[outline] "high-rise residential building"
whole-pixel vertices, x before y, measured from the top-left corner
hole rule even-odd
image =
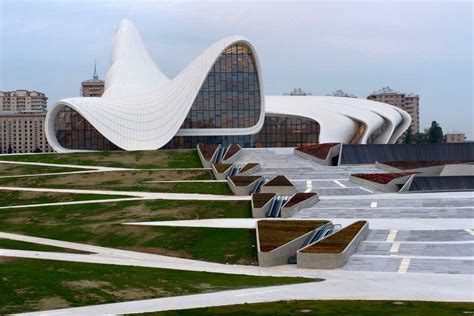
[[[105,85],[105,81],[100,79],[97,73],[96,69],[96,65],[94,65],[94,69],[93,76],[92,78],[81,82],[81,96],[86,97],[101,97],[104,91]]]
[[[463,142],[466,140],[465,133],[453,131],[454,132],[449,132],[445,134],[444,138],[444,142],[447,143],[456,143]]]
[[[43,93],[35,91],[19,90],[6,92],[0,91],[0,111],[46,111],[47,101],[47,97]]]
[[[35,91],[18,90],[5,92],[0,90],[0,153],[18,153],[41,152],[53,152],[52,148],[48,144],[44,131],[44,125],[46,113],[47,97],[42,93]]]
[[[345,97],[353,98],[357,98],[358,97],[353,94],[351,94],[344,92],[345,91],[339,89],[329,94],[326,95],[328,96]]]
[[[413,133],[419,133],[419,96],[412,93],[404,93],[394,90],[387,86],[379,90],[374,92],[366,98],[367,99],[390,104],[408,112],[411,117],[412,121],[410,125],[411,129]]]
[[[0,153],[20,153],[43,152],[53,152],[53,151],[46,139],[44,131],[44,125],[46,113],[45,111],[0,111]]]
[[[294,88],[296,89],[292,89],[294,90],[288,93],[284,93],[284,95],[297,96],[305,96],[312,95],[312,93],[308,93],[304,91],[300,88]]]

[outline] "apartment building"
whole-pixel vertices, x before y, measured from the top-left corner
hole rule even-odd
[[[20,90],[14,91],[0,91],[0,153],[19,153],[42,152],[53,152],[46,139],[44,132],[44,123],[46,114],[47,98],[44,93],[34,91]]]
[[[380,102],[387,103],[402,109],[409,113],[411,117],[412,121],[410,126],[413,133],[419,132],[419,104],[420,96],[412,93],[403,93],[390,88],[391,87],[384,87],[379,90],[374,92],[366,98],[367,99]]]

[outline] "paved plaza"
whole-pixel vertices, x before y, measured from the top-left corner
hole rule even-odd
[[[320,198],[319,202],[297,211],[293,216],[293,220],[310,219],[326,219],[345,227],[358,220],[369,220],[369,229],[366,239],[360,243],[355,252],[343,267],[334,270],[301,269],[292,264],[270,267],[217,263],[117,249],[9,233],[0,232],[0,238],[90,252],[87,254],[33,251],[29,250],[0,249],[0,256],[130,266],[262,276],[282,276],[324,278],[322,282],[216,292],[210,293],[62,309],[36,313],[54,315],[77,313],[82,314],[99,314],[136,313],[221,305],[306,299],[417,300],[453,301],[473,301],[474,266],[474,196],[472,192],[419,193],[382,193],[349,181],[349,176],[354,173],[372,173],[383,172],[373,165],[341,166],[324,166],[294,155],[292,149],[243,149],[235,163],[241,165],[251,162],[257,162],[262,166],[256,174],[270,179],[278,175],[284,175],[293,182],[298,192],[317,192]],[[92,203],[146,200],[191,200],[250,201],[250,196],[239,196],[190,193],[164,193],[154,192],[11,187],[3,186],[0,190],[79,194],[81,193],[124,196],[108,200],[76,201],[0,207],[4,209],[64,205],[73,205],[87,207]],[[255,229],[257,218],[211,218],[145,222],[123,222],[122,225],[227,228]],[[103,172],[134,169],[92,166],[80,167],[93,170],[75,171],[80,173]],[[215,180],[188,180],[192,183],[223,182]],[[42,166],[63,166],[59,164],[32,164]],[[171,180],[153,180],[152,182],[174,182]]]

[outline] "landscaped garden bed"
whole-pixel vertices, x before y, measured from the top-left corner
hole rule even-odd
[[[285,204],[284,207],[291,207],[308,199],[317,195],[318,194],[314,192],[311,192],[307,193],[297,193],[290,198]]]
[[[367,221],[358,221],[340,230],[317,242],[305,248],[300,250],[301,253],[339,253],[343,252],[367,223]]]
[[[228,148],[223,158],[223,161],[226,161],[237,156],[235,156],[241,149],[240,145],[236,144],[231,144]]]
[[[340,144],[341,143],[324,143],[320,144],[308,145],[295,148],[295,150],[299,151],[317,158],[324,160],[327,158],[330,151],[333,147]]]
[[[277,195],[274,193],[255,193],[253,194],[252,195],[252,201],[253,207],[258,208],[260,208],[264,206],[272,199]]]
[[[292,182],[286,177],[282,175],[280,175],[275,177],[261,187],[261,192],[264,193],[276,193],[280,195],[292,195],[296,193],[296,190]]]
[[[329,221],[311,220],[258,220],[257,225],[259,240],[259,250],[262,252],[269,252],[305,234],[310,232],[319,227],[329,223]]]
[[[205,160],[210,161],[215,153],[219,146],[218,144],[198,144],[197,146],[202,155]]]
[[[307,193],[297,193],[290,197],[290,199],[282,206],[281,211],[281,218],[287,218],[292,217],[296,212],[304,208],[309,207],[313,205],[319,201],[319,197],[317,193],[313,192],[309,192]]]
[[[262,178],[259,176],[231,176],[227,178],[227,182],[230,188],[235,195],[243,196],[245,195],[249,195],[254,191],[256,187],[259,183],[259,180]]]
[[[387,184],[393,180],[399,178],[409,176],[415,174],[414,172],[403,172],[399,173],[381,173],[359,174],[353,174],[350,176],[381,184]]]
[[[196,150],[184,149],[159,149],[161,150],[137,151],[114,151],[67,153],[48,153],[21,155],[5,155],[0,157],[0,160],[26,162],[34,162],[71,165],[100,166],[119,168],[148,169],[157,168],[201,168],[202,166],[200,159]]]
[[[252,215],[249,201],[209,201],[169,200],[141,200],[139,201],[109,202],[81,205],[63,205],[13,209],[3,209],[0,213],[0,231],[52,239],[135,251],[173,256],[192,259],[229,263],[257,264],[255,230],[240,229],[189,227],[160,227],[132,225],[123,225],[123,223],[154,221],[220,218],[248,218]]]
[[[4,315],[18,313],[84,306],[165,297],[213,292],[236,289],[291,284],[306,282],[315,282],[310,278],[255,276],[165,269],[158,268],[61,261],[55,260],[29,259],[2,257],[0,261],[0,276],[2,283],[0,290],[0,314]]]
[[[261,166],[257,163],[247,163],[243,168],[239,170],[238,174],[243,174],[247,172],[252,170],[253,169],[259,167],[257,166]]]
[[[362,220],[354,223],[297,251],[297,264],[298,268],[313,269],[335,269],[344,266],[349,258],[356,250],[360,242],[365,239],[369,228],[369,225],[367,221]]]
[[[203,167],[208,168],[210,168],[215,160],[214,158],[217,154],[218,150],[219,152],[220,145],[216,144],[198,144],[197,147],[197,151]]]
[[[232,176],[228,178],[237,186],[239,187],[243,186],[247,186],[253,183],[262,177],[259,176]]]
[[[223,173],[228,170],[228,169],[232,167],[232,164],[226,163],[221,163],[219,164],[214,164],[214,166],[215,170],[219,173]]]
[[[292,186],[293,184],[285,176],[281,175],[275,177],[265,184],[265,186]]]
[[[0,178],[0,186],[8,186],[42,188],[69,189],[80,189],[89,190],[92,188],[98,190],[131,191],[136,192],[140,191],[155,192],[188,193],[219,194],[229,194],[231,193],[228,187],[225,183],[206,181],[215,179],[214,178],[211,171],[202,169],[178,170],[132,170],[69,174],[41,176],[15,177],[9,178]],[[186,180],[207,180],[204,182],[189,182]],[[183,183],[178,181],[183,179]]]
[[[453,164],[459,164],[470,163],[474,162],[474,161],[470,160],[471,161],[459,160],[442,160],[438,161],[388,161],[378,162],[380,163],[392,167],[403,170],[407,170],[437,166]]]

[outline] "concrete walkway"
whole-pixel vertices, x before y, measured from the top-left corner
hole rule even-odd
[[[372,218],[367,221],[369,221],[370,229],[386,229],[409,230],[427,230],[468,229],[474,227],[474,220],[472,219],[411,219],[394,219]],[[123,223],[126,225],[158,226],[193,227],[228,228],[235,228],[252,229],[256,227],[257,218],[224,218],[220,219],[209,219],[187,220],[165,221],[135,222]],[[360,219],[352,218],[329,218],[336,224],[340,224],[344,227],[353,223]],[[328,218],[320,218],[311,217],[309,218],[288,218],[284,220],[328,220]]]
[[[29,165],[37,166],[56,167],[72,168],[85,169],[92,169],[102,171],[113,171],[128,170],[132,170],[129,168],[118,168],[114,167],[96,166],[77,165],[67,164],[44,163],[36,162],[28,162],[12,161],[8,161],[0,160],[0,163],[10,164]]]
[[[336,274],[331,271],[321,271],[320,276],[327,279],[326,281],[291,285],[235,290],[193,295],[188,295],[137,301],[72,308],[25,314],[26,315],[73,315],[123,314],[140,313],[195,308],[213,306],[221,306],[238,304],[268,302],[284,300],[401,300],[469,302],[473,302],[472,285],[474,281],[474,276],[456,275],[440,275],[359,272],[340,271]]]
[[[241,200],[243,201],[250,200],[250,196],[219,195],[190,193],[171,193],[149,192],[139,192],[121,191],[99,190],[66,189],[40,188],[14,187],[8,187],[2,186],[0,190],[21,191],[46,192],[65,193],[101,194],[106,195],[119,195],[139,197],[150,199],[177,200],[208,200],[212,201],[217,200]]]

